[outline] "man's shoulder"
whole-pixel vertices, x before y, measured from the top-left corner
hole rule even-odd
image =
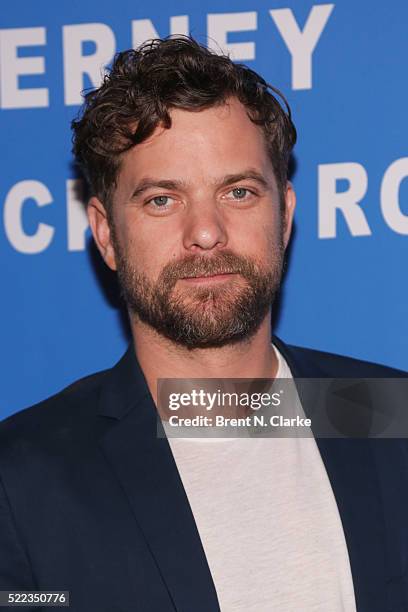
[[[46,438],[50,438],[61,430],[72,430],[79,425],[83,426],[94,417],[97,412],[98,400],[101,388],[110,371],[109,369],[83,377],[74,382],[62,390],[48,398],[34,405],[30,406],[15,413],[0,422],[0,449],[7,447],[9,442],[23,444],[32,439],[40,440]]]
[[[316,379],[320,374],[328,377],[375,378],[396,378],[407,377],[408,373],[402,370],[385,365],[352,357],[324,351],[317,349],[281,343],[285,350],[286,355],[292,363],[300,369],[302,365],[306,367],[308,372],[316,372]]]

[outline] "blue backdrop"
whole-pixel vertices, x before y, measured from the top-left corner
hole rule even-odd
[[[128,340],[114,293],[105,289],[107,278],[92,249],[80,199],[81,186],[71,162],[69,121],[78,113],[81,90],[99,83],[102,67],[110,62],[113,52],[134,46],[151,36],[190,32],[199,40],[229,51],[235,59],[246,63],[287,94],[300,137],[295,150],[293,180],[298,196],[295,231],[276,329],[284,340],[408,369],[408,334],[406,265],[408,240],[407,65],[408,49],[406,0],[383,2],[340,0],[332,4],[316,4],[307,0],[203,0],[199,8],[186,1],[154,0],[147,9],[135,1],[77,0],[66,2],[15,0],[2,7],[0,38],[0,113],[2,140],[0,241],[2,269],[0,418],[54,393],[80,376],[111,366],[122,353]]]

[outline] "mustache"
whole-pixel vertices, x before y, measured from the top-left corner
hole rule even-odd
[[[220,274],[240,274],[246,277],[251,277],[256,272],[257,267],[253,261],[246,257],[237,255],[230,251],[224,251],[210,257],[199,255],[189,255],[178,261],[168,263],[161,273],[160,278],[166,284],[170,283],[175,284],[179,279],[189,277],[210,276]]]

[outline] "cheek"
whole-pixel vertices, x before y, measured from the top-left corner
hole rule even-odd
[[[250,222],[247,222],[240,233],[241,239],[237,247],[241,253],[245,253],[262,261],[267,261],[273,259],[273,255],[281,241],[282,231],[281,221],[279,215],[268,215],[261,218],[255,219]]]
[[[171,233],[165,230],[161,227],[146,228],[139,224],[135,230],[135,225],[130,225],[123,231],[124,247],[126,256],[136,270],[144,275],[152,281],[157,280],[164,267],[171,261],[181,257]]]
[[[280,208],[281,207],[276,204],[273,209],[273,212],[265,223],[264,228],[265,238],[267,242],[270,249],[275,249],[282,242],[283,238],[283,220]]]

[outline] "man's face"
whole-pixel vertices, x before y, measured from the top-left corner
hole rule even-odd
[[[118,177],[109,224],[102,205],[95,199],[90,203],[89,214],[94,236],[107,264],[118,272],[119,281],[130,312],[171,340],[190,348],[216,347],[247,339],[255,333],[268,313],[280,281],[284,251],[289,237],[294,205],[294,194],[289,186],[285,196],[285,213],[281,209],[279,193],[262,131],[248,118],[245,108],[233,98],[227,104],[197,112],[173,110],[171,129],[158,128],[150,138],[124,155]]]

